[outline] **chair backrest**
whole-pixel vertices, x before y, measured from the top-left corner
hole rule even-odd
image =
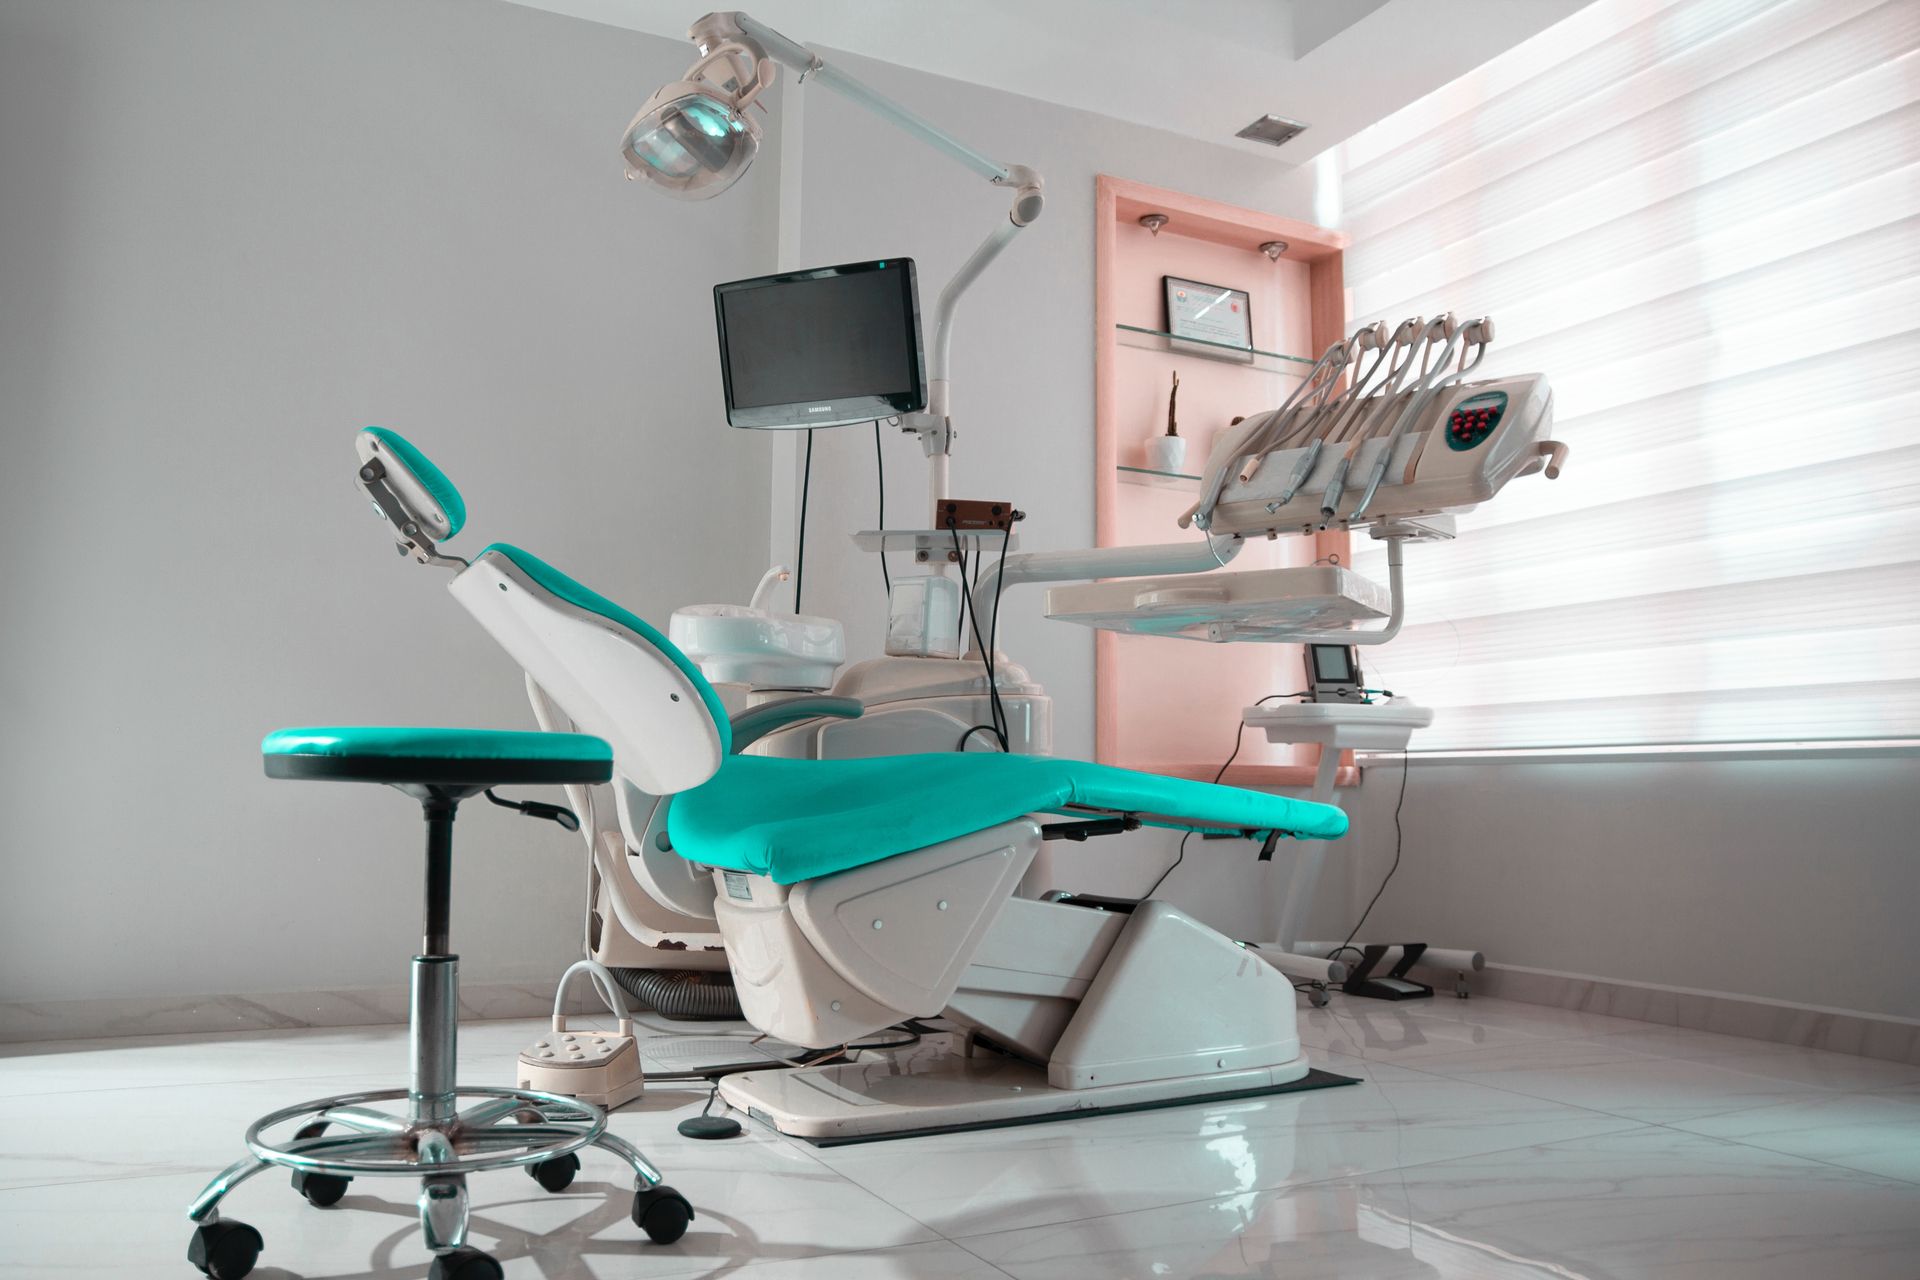
[[[369,426],[356,437],[361,484],[404,548],[425,562],[459,568],[448,589],[580,731],[604,738],[613,745],[617,772],[648,793],[665,796],[698,785],[716,772],[731,747],[730,722],[715,690],[690,659],[650,624],[524,550],[507,544],[490,545],[470,563],[439,555],[435,544],[459,532],[467,513],[458,489],[434,463],[397,432]]]
[[[495,543],[450,582],[449,590],[581,731],[611,742],[617,771],[649,794],[668,795],[696,786],[716,773],[731,747],[730,725],[717,694],[690,660],[662,634],[635,615],[519,548]]]

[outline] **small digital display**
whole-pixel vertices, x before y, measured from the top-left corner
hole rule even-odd
[[[714,287],[715,304],[729,424],[739,427],[790,428],[841,425],[916,411],[925,407],[924,366],[920,338],[915,271],[912,259],[896,258],[732,282]]]
[[[1348,646],[1328,645],[1311,645],[1310,650],[1315,681],[1321,683],[1356,684],[1358,680],[1352,651]]]

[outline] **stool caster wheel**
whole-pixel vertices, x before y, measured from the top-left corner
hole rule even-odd
[[[428,1280],[503,1280],[504,1273],[499,1263],[491,1256],[477,1249],[465,1246],[436,1256],[429,1270]]]
[[[263,1247],[262,1237],[256,1229],[238,1220],[224,1219],[199,1225],[194,1232],[187,1253],[188,1260],[211,1280],[240,1280],[251,1272]]]
[[[335,1204],[344,1196],[351,1181],[351,1177],[308,1171],[295,1171],[291,1178],[291,1185],[314,1207],[329,1207]]]
[[[573,1181],[581,1166],[577,1155],[569,1153],[537,1164],[526,1166],[526,1172],[549,1193],[557,1193],[565,1190]]]
[[[690,1203],[678,1192],[666,1185],[659,1185],[636,1192],[632,1212],[633,1220],[655,1244],[672,1244],[682,1237],[694,1215]]]

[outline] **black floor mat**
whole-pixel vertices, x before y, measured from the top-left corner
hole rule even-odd
[[[1311,1068],[1306,1076],[1292,1082],[1223,1093],[1074,1110],[1006,1120],[934,1126],[888,1133],[799,1139],[821,1148],[887,1141],[932,1135],[1060,1122],[1102,1116],[1286,1094],[1361,1083],[1360,1079]]]

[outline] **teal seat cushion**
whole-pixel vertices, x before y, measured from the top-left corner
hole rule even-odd
[[[469,783],[479,785],[605,782],[612,776],[612,749],[605,739],[579,734],[436,727],[342,726],[287,728],[266,735],[261,746],[268,776],[394,783]]]
[[[384,427],[370,426],[364,430],[378,439],[386,449],[412,472],[433,500],[447,516],[449,523],[449,538],[461,531],[467,514],[463,498],[458,489],[439,467],[402,435]]]
[[[689,679],[716,724],[723,756],[731,751],[732,737],[729,717],[716,691],[693,661],[661,632],[628,610],[523,549],[504,543],[493,543],[481,552],[481,557],[495,553],[508,560],[537,585],[559,600],[618,624],[656,649]]]
[[[1259,792],[1059,758],[974,752],[827,761],[731,755],[713,779],[675,797],[668,815],[669,834],[677,853],[696,863],[770,876],[776,883],[790,884],[857,867],[1035,813],[1061,814],[1082,811],[1133,813],[1150,824],[1178,829],[1277,832],[1305,839],[1333,839],[1345,834],[1348,818],[1336,807]]]

